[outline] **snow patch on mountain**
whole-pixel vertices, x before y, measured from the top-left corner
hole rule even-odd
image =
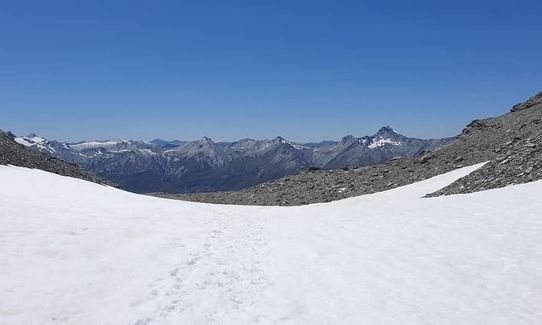
[[[399,146],[403,143],[402,142],[393,140],[388,138],[387,138],[380,137],[373,139],[369,145],[368,144],[368,148],[374,149],[387,145]]]
[[[312,149],[310,148],[296,143],[283,139],[285,138],[279,137],[275,138],[281,143],[286,144],[290,146],[295,149],[301,150],[304,149]]]
[[[95,148],[102,148],[115,147],[119,145],[120,144],[126,144],[130,142],[128,141],[120,139],[118,140],[113,140],[95,141],[83,142],[74,144],[70,144],[70,147],[76,150],[81,150]]]
[[[30,135],[22,137],[16,137],[14,138],[17,143],[24,145],[28,147],[33,145],[40,144],[44,143],[46,141],[44,138],[37,136],[34,134],[30,134]]]
[[[28,135],[21,137],[16,137],[14,138],[15,142],[16,142],[23,145],[27,147],[33,147],[43,152],[46,152],[50,154],[55,154],[56,150],[52,147],[48,145],[47,140],[32,133]]]

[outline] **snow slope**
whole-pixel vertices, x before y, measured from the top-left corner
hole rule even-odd
[[[425,199],[418,197],[443,187],[479,166],[469,167],[395,190],[330,203],[296,207],[250,207],[210,205],[161,199],[137,195],[83,181],[25,168],[0,166],[0,320],[0,324],[430,324],[542,324],[542,181],[467,195]]]

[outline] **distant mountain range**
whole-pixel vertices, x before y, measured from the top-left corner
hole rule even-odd
[[[350,135],[345,137],[340,141],[325,141],[318,143],[295,143],[280,137],[270,140],[243,139],[235,142],[215,142],[206,137],[198,141],[162,140],[145,141],[123,140],[88,141],[76,143],[66,143],[48,140],[33,134],[14,138],[18,143],[61,159],[78,165],[120,185],[124,189],[140,193],[157,192],[183,193],[234,190],[252,186],[288,175],[296,174],[311,167],[330,169],[357,167],[386,162],[395,158],[415,156],[425,150],[431,150],[451,141],[451,138],[426,140],[406,137],[385,126],[373,135],[359,138]]]

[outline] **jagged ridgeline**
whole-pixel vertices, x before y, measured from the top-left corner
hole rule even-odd
[[[142,193],[157,192],[184,193],[238,190],[289,175],[294,175],[311,168],[330,169],[360,167],[388,161],[395,158],[414,156],[425,150],[431,150],[451,141],[451,139],[432,139],[428,140],[411,138],[401,135],[389,127],[383,127],[376,134],[359,138],[352,136],[346,136],[340,141],[329,141],[301,144],[288,141],[281,137],[270,140],[243,139],[235,142],[214,142],[206,137],[199,141],[169,141],[157,139],[152,141],[114,140],[67,143],[47,140],[33,134],[23,137],[16,137],[16,141],[28,147],[80,166],[118,184],[124,189]]]

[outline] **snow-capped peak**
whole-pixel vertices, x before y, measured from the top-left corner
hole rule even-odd
[[[375,135],[370,138],[370,144],[367,146],[371,149],[375,149],[387,145],[391,145],[398,146],[402,144],[400,140],[401,135],[394,130],[394,129],[389,126],[382,126]]]
[[[18,143],[27,147],[37,148],[38,150],[47,152],[53,155],[56,151],[45,138],[38,136],[34,133],[31,133],[26,136],[18,137],[14,137],[14,140]]]
[[[45,143],[46,141],[44,138],[40,137],[33,133],[31,133],[26,136],[20,137],[16,137],[14,138],[17,143],[30,147],[34,145],[41,144]]]

